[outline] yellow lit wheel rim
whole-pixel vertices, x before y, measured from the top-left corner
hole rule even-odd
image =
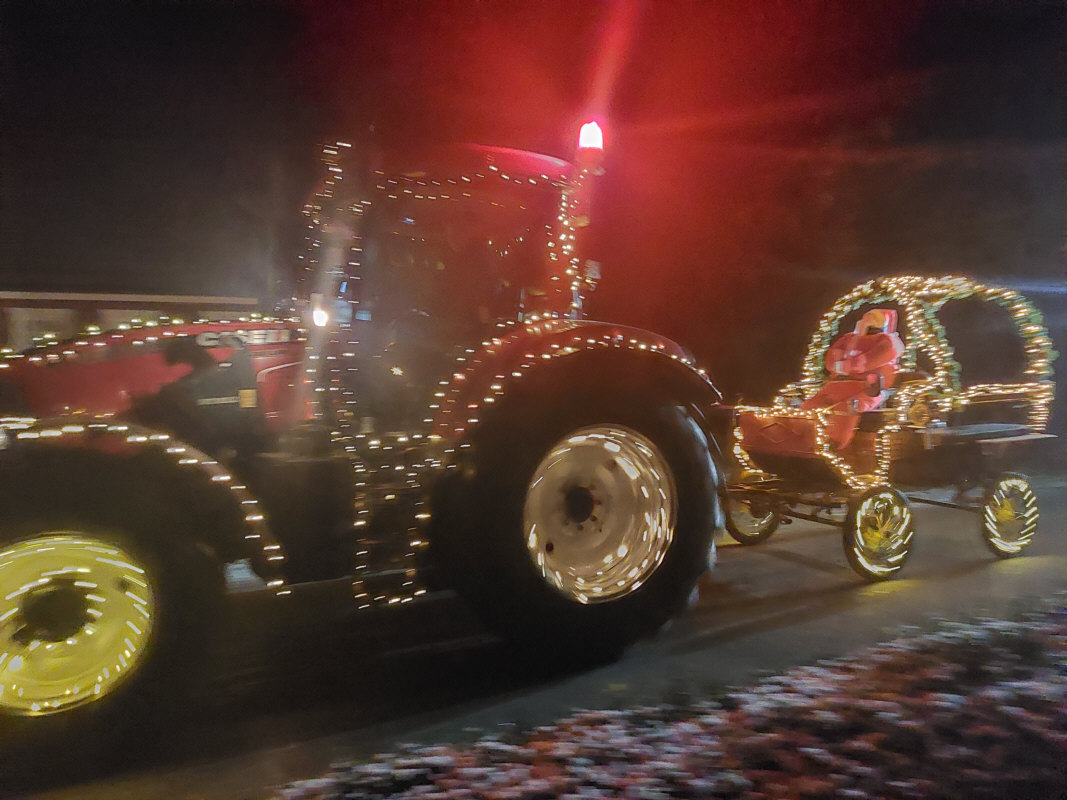
[[[3,546],[0,550],[0,712],[25,716],[38,716],[63,712],[107,696],[138,667],[144,658],[156,611],[156,600],[145,568],[135,557],[121,548],[76,531],[56,531]]]
[[[613,600],[636,591],[661,564],[673,540],[678,514],[678,498],[672,474],[657,446],[645,436],[623,426],[603,425],[579,429],[553,446],[533,472],[524,506],[524,530],[528,553],[542,579],[569,599],[584,604]]]
[[[1021,476],[1005,475],[1000,478],[991,491],[982,509],[983,531],[986,541],[996,554],[1003,556],[1011,556],[1019,553],[1030,543],[1037,530],[1039,515],[1036,497],[1028,480]]]
[[[913,517],[906,501],[900,493],[890,489],[869,492],[859,502],[848,522],[851,527],[849,539],[846,545],[852,565],[869,578],[880,579],[888,577],[899,570],[908,556],[910,543],[914,530]]]
[[[758,536],[764,533],[775,522],[775,511],[760,509],[758,512],[750,506],[750,503],[742,500],[730,499],[728,511],[731,517],[733,524],[741,535]]]
[[[726,507],[728,533],[740,544],[753,544],[766,540],[779,526],[778,514],[771,504],[758,499],[737,497],[730,495],[727,500]]]

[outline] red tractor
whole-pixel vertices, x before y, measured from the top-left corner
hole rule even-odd
[[[713,534],[722,521],[720,461],[707,411],[721,398],[684,348],[649,331],[584,319],[583,301],[598,277],[596,265],[577,256],[601,149],[588,129],[575,164],[529,152],[466,144],[412,156],[362,152],[342,142],[322,149],[324,180],[308,205],[303,300],[281,315],[220,322],[167,320],[96,331],[0,359],[0,742],[110,731],[161,699],[179,697],[200,660],[226,592],[225,565],[245,561],[280,603],[308,582],[351,576],[353,609],[410,603],[438,590],[453,590],[468,602],[490,629],[524,647],[584,662],[609,658],[682,611],[714,554]]]

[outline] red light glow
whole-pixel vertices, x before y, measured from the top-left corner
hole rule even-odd
[[[603,133],[600,127],[596,121],[589,121],[581,126],[579,137],[579,149],[590,149],[603,150]]]

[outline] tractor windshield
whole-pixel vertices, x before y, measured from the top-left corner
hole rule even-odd
[[[335,148],[326,150],[327,179],[306,212],[311,219],[307,265],[310,275],[326,270],[352,308],[352,323],[393,326],[409,324],[413,318],[443,339],[457,345],[491,322],[517,318],[524,309],[542,309],[552,270],[551,256],[561,197],[570,168],[564,161],[521,151],[465,145],[411,159],[379,157],[373,167]],[[417,170],[406,168],[412,161],[433,166]]]
[[[446,338],[462,337],[479,327],[498,319],[514,319],[530,298],[540,294],[547,279],[546,254],[558,195],[552,192],[505,193],[433,200],[401,193],[388,193],[364,212],[359,228],[360,250],[351,274],[360,288],[356,318],[364,321],[399,320],[411,315],[427,318]]]

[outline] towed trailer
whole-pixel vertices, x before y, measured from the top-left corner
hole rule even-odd
[[[1054,437],[1046,432],[1054,390],[1051,365],[1056,356],[1039,312],[1019,292],[957,276],[933,278],[900,275],[862,283],[832,305],[812,337],[804,363],[802,379],[783,388],[770,407],[739,406],[721,411],[731,414],[733,466],[725,493],[727,531],[742,545],[764,542],[781,524],[800,519],[841,528],[845,554],[851,567],[866,580],[883,580],[896,575],[908,557],[915,528],[910,504],[923,503],[975,513],[978,531],[993,554],[1003,559],[1021,554],[1038,530],[1038,501],[1027,477],[1015,470],[1027,447]],[[1010,317],[1023,362],[1012,382],[965,384],[939,312],[953,300],[996,304]],[[844,320],[857,318],[855,330],[841,334]],[[929,489],[948,489],[947,499],[930,497]]]

